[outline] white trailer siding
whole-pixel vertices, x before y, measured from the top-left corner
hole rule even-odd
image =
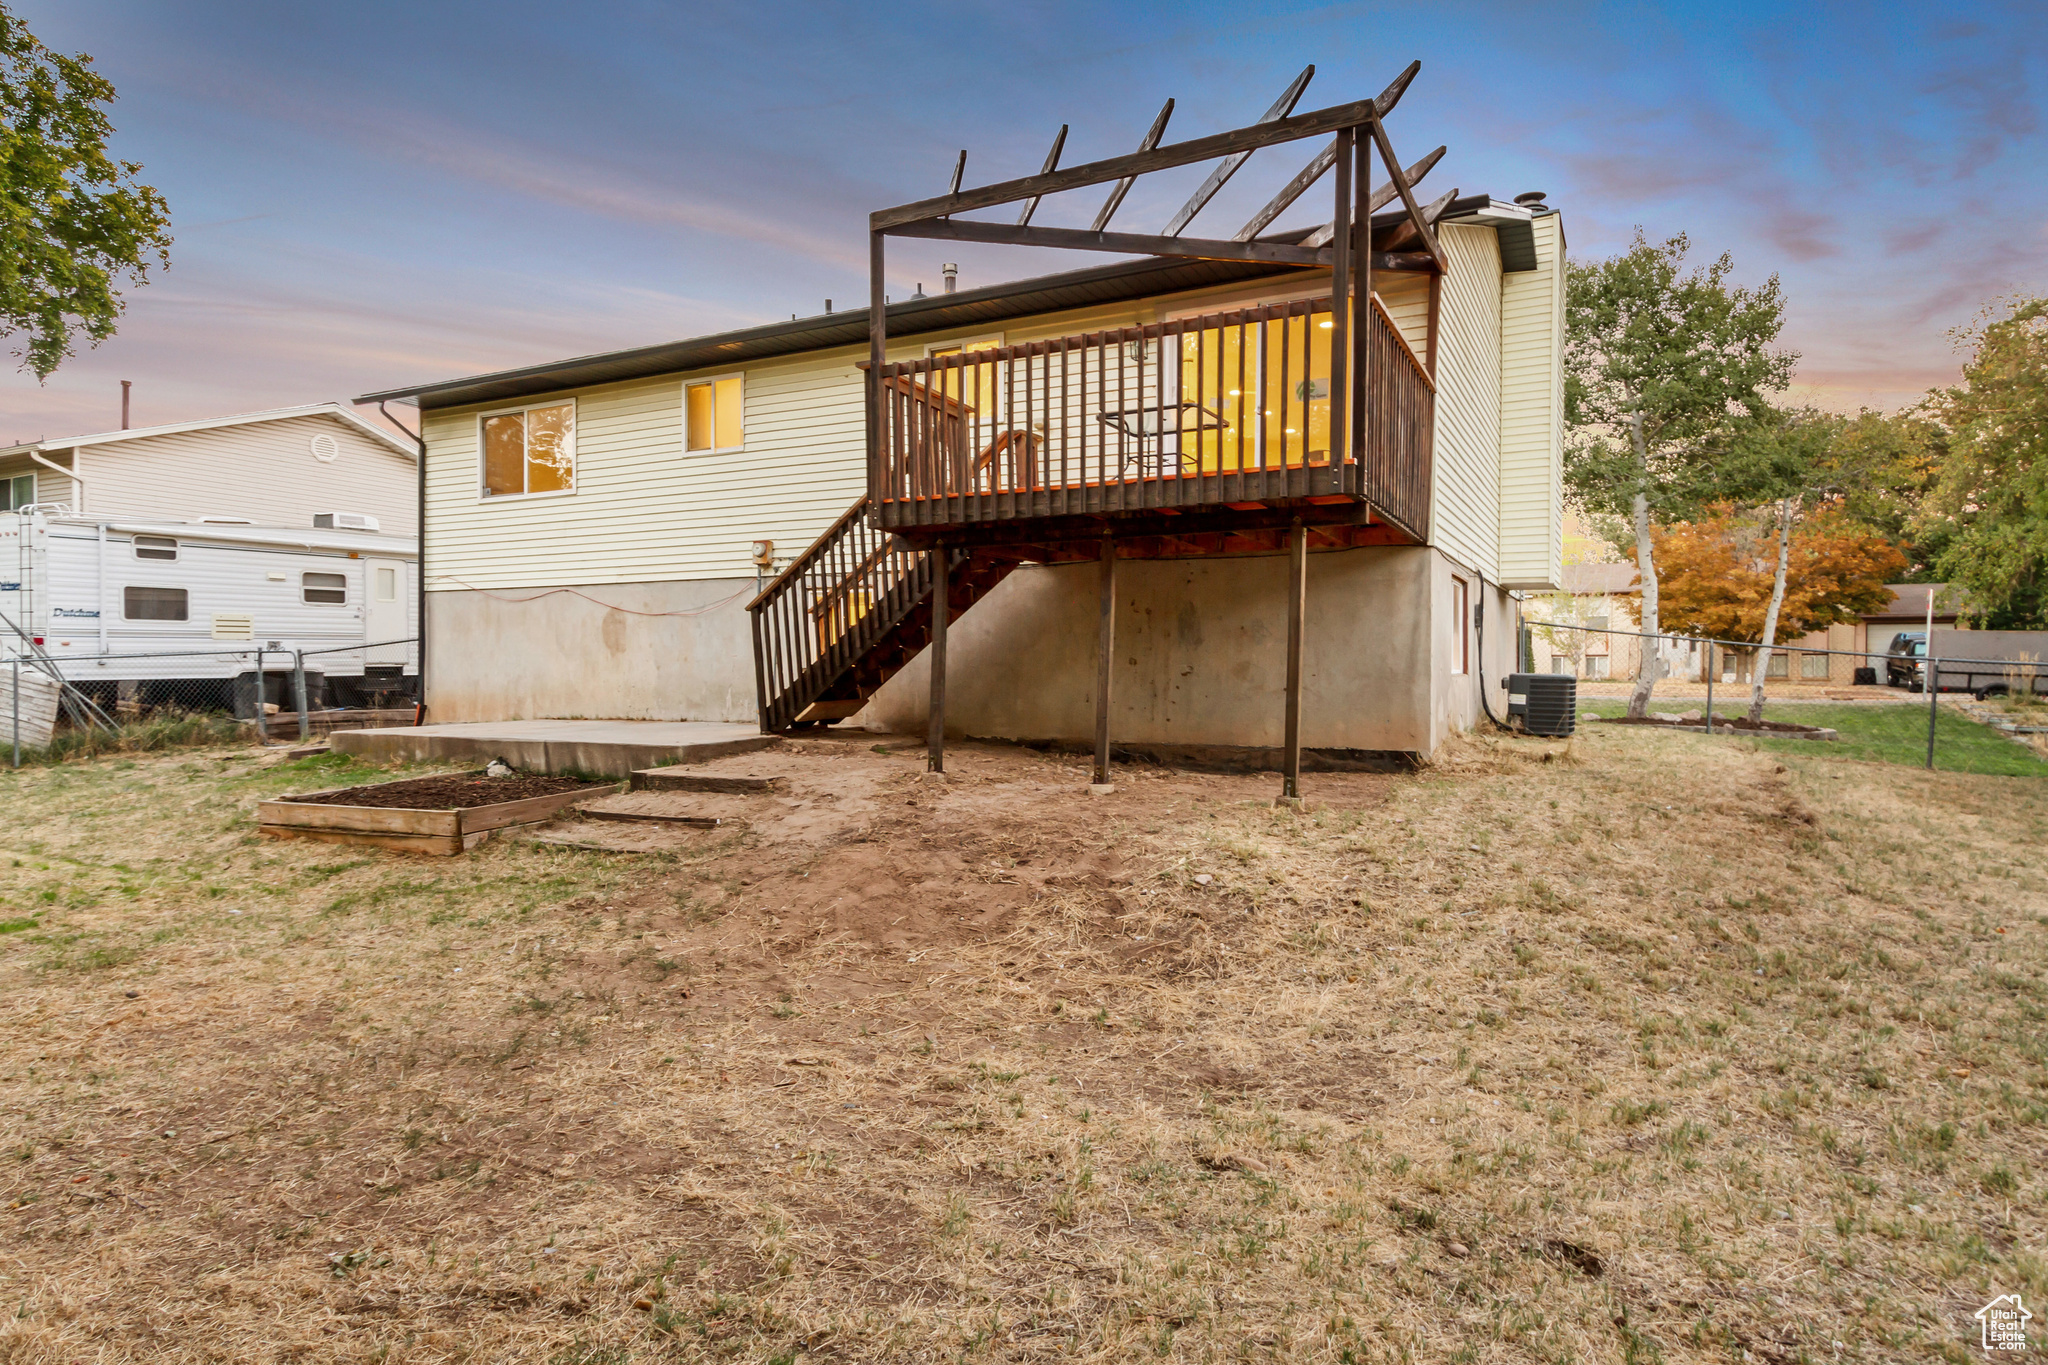
[[[289,667],[290,651],[320,651],[307,666],[329,676],[358,677],[365,671],[365,647],[383,643],[366,637],[376,566],[394,569],[393,587],[404,606],[402,635],[416,636],[415,553],[410,539],[348,535],[328,544],[266,544],[254,537],[292,533],[249,528],[238,539],[189,526],[124,526],[74,520],[0,516],[0,614],[21,625],[74,678],[144,679],[233,676],[251,667],[246,655],[258,648],[278,652],[271,668]],[[183,590],[186,620],[130,620],[126,609],[130,588]],[[307,573],[340,577],[344,602],[307,601]],[[399,651],[377,651],[372,662],[400,663],[405,674],[417,672],[417,646],[408,643]],[[137,557],[136,536],[176,545],[174,560]],[[12,630],[0,624],[0,652],[22,647]],[[314,580],[314,593],[333,590],[331,577]],[[132,658],[143,654],[193,657]]]

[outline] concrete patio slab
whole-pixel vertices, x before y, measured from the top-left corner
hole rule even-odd
[[[697,763],[781,744],[781,737],[761,734],[754,726],[738,723],[569,720],[493,721],[335,732],[331,740],[334,750],[383,761],[502,760],[523,772],[548,773],[576,772],[623,778],[640,769],[678,763]]]

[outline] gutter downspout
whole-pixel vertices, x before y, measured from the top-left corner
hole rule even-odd
[[[76,468],[80,462],[80,452],[75,447],[72,451],[73,467],[68,469],[53,462],[34,450],[25,452],[31,461],[52,471],[63,475],[76,485],[77,505],[71,509],[73,513],[82,515],[85,510],[86,481]]]
[[[416,448],[417,486],[416,503],[416,552],[415,559],[417,632],[416,647],[418,695],[415,716],[415,728],[423,724],[426,710],[427,664],[426,518],[427,500],[427,450],[424,438],[424,408],[420,408],[420,432],[415,434],[391,416],[384,401],[380,400],[377,405],[380,413],[388,423],[412,438]]]

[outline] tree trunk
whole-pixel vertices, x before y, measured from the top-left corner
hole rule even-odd
[[[1754,723],[1762,720],[1765,701],[1765,683],[1779,615],[1786,591],[1789,559],[1789,538],[1793,520],[1793,498],[1781,498],[1779,509],[1778,548],[1773,590],[1766,612],[1752,693],[1749,718]]]
[[[1640,484],[1631,501],[1640,581],[1641,605],[1639,617],[1640,641],[1635,684],[1626,714],[1634,719],[1646,716],[1661,658],[1655,646],[1659,627],[1658,608],[1658,586],[1652,548],[1648,499]],[[1648,475],[1640,412],[1630,417],[1632,444],[1642,478],[1647,481]]]

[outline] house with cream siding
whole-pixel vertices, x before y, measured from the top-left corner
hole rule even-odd
[[[367,396],[420,404],[426,449],[427,702],[434,721],[585,716],[735,720],[762,719],[748,602],[865,494],[863,310]],[[1559,585],[1565,232],[1560,214],[1478,200],[1439,224],[1449,262],[1432,315],[1430,279],[1389,275],[1375,292],[1413,354],[1436,367],[1436,426],[1427,536],[1420,544],[1330,548],[1311,555],[1311,613],[1328,612],[1329,653],[1318,672],[1349,677],[1336,688],[1382,698],[1323,730],[1307,711],[1310,747],[1423,754],[1481,714],[1481,685],[1501,711],[1501,676],[1515,667],[1516,607],[1507,590],[1546,591]],[[1112,265],[889,305],[889,359],[912,363],[965,346],[1022,346],[1329,292],[1329,275],[1219,262]],[[1047,561],[1022,565],[954,629],[952,707],[962,732],[1044,740],[1085,738],[1095,612],[1093,567]],[[1152,685],[1123,688],[1131,743],[1270,747],[1276,739],[1263,707],[1232,704],[1276,686],[1266,667],[1236,658],[1220,666],[1233,683],[1206,710],[1175,698],[1176,629],[1255,648],[1277,628],[1271,602],[1284,554],[1206,563],[1157,556],[1127,565],[1133,621],[1158,620],[1162,639],[1132,638]],[[914,732],[923,721],[927,674],[914,659],[858,707],[868,724]],[[737,435],[692,449],[687,396],[705,387],[738,404]],[[542,477],[489,485],[489,441],[546,426],[523,439]],[[1501,267],[1502,226],[1533,259],[1526,271]],[[1484,669],[1469,618],[1486,596]]]
[[[848,720],[871,728],[1083,744],[1103,727],[1129,752],[1274,751],[1287,744],[1350,759],[1422,755],[1505,700],[1504,675],[1516,669],[1517,595],[1560,585],[1564,237],[1562,216],[1535,195],[1366,203],[1362,170],[1352,248],[1333,254],[1329,230],[1264,236],[959,292],[884,300],[878,274],[874,306],[517,370],[404,386],[357,400],[417,403],[425,446],[426,705],[434,722],[565,717],[750,721],[777,732]],[[1367,156],[1337,120],[1374,118],[1370,102],[1269,124],[1274,139],[1336,127],[1342,156]],[[925,235],[1052,232],[934,220],[927,201]]]
[[[282,527],[313,527],[315,515],[338,513],[372,518],[385,534],[412,535],[417,527],[416,451],[342,405],[332,402],[210,419],[0,446],[0,512],[32,504],[59,505],[70,515],[133,520],[191,522],[213,519]]]

